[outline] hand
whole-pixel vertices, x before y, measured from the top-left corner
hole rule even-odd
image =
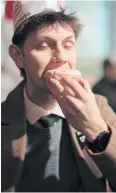
[[[81,78],[79,81],[73,80],[69,77],[62,77],[67,88],[68,87],[69,88],[68,92],[66,91],[64,86],[58,81],[55,79],[51,78],[45,81],[48,87],[52,94],[59,104],[69,124],[80,131],[81,132],[87,137],[88,141],[92,142],[97,136],[97,135],[103,131],[108,130],[106,125],[100,114],[94,95],[91,90],[89,85],[88,82]]]

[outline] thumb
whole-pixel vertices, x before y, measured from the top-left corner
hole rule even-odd
[[[56,99],[57,97],[58,99],[59,95],[62,95],[64,90],[64,88],[60,83],[59,81],[53,78],[48,78],[50,79],[46,79],[45,83],[48,88]]]

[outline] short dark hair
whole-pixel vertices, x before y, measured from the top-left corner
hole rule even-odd
[[[59,12],[55,12],[48,10],[50,11],[45,11],[28,18],[22,23],[18,26],[14,34],[12,39],[12,43],[16,45],[21,48],[23,48],[24,43],[30,32],[31,32],[37,29],[37,28],[41,29],[48,26],[53,25],[57,23],[58,23],[65,28],[69,26],[73,29],[76,38],[77,38],[79,34],[82,27],[79,20],[75,15],[75,13],[69,14],[65,14],[63,10],[62,10]],[[26,78],[24,69],[20,69],[21,71],[21,75],[25,78]]]
[[[106,59],[103,63],[103,69],[107,69],[108,67],[112,66],[112,65],[109,59]]]

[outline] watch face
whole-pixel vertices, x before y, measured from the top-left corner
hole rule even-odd
[[[99,135],[98,142],[98,148],[102,151],[104,151],[109,141],[109,140],[111,133],[106,131],[100,134],[102,135]]]
[[[91,143],[87,141],[87,143],[86,143],[88,147],[92,150],[93,153],[96,153],[104,151],[107,146],[108,143],[111,135],[111,132],[105,131],[101,133],[100,133],[98,137]]]

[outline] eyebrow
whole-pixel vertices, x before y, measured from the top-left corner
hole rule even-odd
[[[43,40],[54,41],[55,43],[56,39],[46,36],[44,36],[37,39],[41,41]],[[65,38],[62,40],[64,41],[71,39],[74,39],[76,37],[74,36],[69,36]]]

